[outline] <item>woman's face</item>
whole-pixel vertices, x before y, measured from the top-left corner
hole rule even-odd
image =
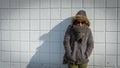
[[[81,27],[84,25],[80,22],[79,25]]]
[[[75,25],[79,25],[81,28],[84,24],[84,21],[80,20],[76,20],[74,24]]]

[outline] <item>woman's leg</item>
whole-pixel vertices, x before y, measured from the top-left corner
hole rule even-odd
[[[87,68],[88,64],[89,63],[85,63],[84,64],[80,64],[79,63],[78,68]]]

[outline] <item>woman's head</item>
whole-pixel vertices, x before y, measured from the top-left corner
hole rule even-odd
[[[83,25],[84,24],[88,26],[89,28],[90,24],[89,19],[88,19],[85,11],[84,10],[80,10],[76,15],[77,16],[74,16],[72,21],[71,24],[72,25]]]

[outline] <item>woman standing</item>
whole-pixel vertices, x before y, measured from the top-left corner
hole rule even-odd
[[[89,20],[86,15],[86,12],[84,10],[80,10],[76,15],[77,16],[74,16],[72,21],[70,25],[68,27],[65,33],[64,39],[63,43],[64,43],[65,52],[63,62],[63,64],[67,64],[66,63],[68,64],[68,68],[87,68],[88,62],[89,61],[88,57],[90,56],[94,46],[94,43],[92,33],[90,27],[89,29],[90,24]]]

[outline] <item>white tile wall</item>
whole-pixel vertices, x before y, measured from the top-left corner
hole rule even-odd
[[[19,0],[20,8],[29,8],[29,0]]]
[[[10,59],[11,57],[11,62],[20,62],[20,52],[11,52],[11,56]]]
[[[20,48],[20,50],[26,52],[24,51],[28,52],[29,50],[29,42],[21,42],[20,45],[21,43]]]
[[[60,9],[51,9],[51,19],[60,19]],[[45,15],[44,14],[44,16],[45,16]]]
[[[40,17],[40,13],[39,9],[30,9],[30,19],[39,19]]]
[[[10,8],[19,8],[19,0],[11,0],[10,3]]]
[[[106,56],[106,66],[116,66],[117,62],[116,64],[117,59],[116,56]]]
[[[113,55],[117,55],[117,44],[106,44],[106,54]]]
[[[105,52],[105,43],[101,43],[100,45],[100,43],[98,44],[96,43],[95,45],[94,54],[103,54],[104,56]]]
[[[19,10],[21,9],[13,9],[9,10],[9,12],[11,14],[4,14],[8,17],[7,15],[11,16],[10,17],[10,19],[19,19],[20,17],[20,11]],[[3,14],[3,16],[4,16],[4,15]]]
[[[1,50],[2,50],[2,41],[0,41],[0,46],[1,44],[0,49]],[[0,52],[1,55],[1,51]],[[1,58],[0,57],[0,59],[1,59]]]
[[[30,20],[30,30],[40,30],[40,21],[38,20]]]
[[[105,20],[95,20],[94,26],[95,24],[95,29],[93,30],[98,31],[105,31]]]
[[[118,43],[120,43],[120,32],[118,32]]]
[[[107,0],[107,7],[117,7],[117,0]]]
[[[50,19],[50,9],[41,9],[40,12],[40,19]]]
[[[10,30],[20,30],[20,24],[19,20],[10,20]]]
[[[105,66],[105,55],[95,55],[95,62],[94,60],[95,65],[101,66]]]
[[[9,62],[10,60],[10,52],[2,52],[2,61],[6,61]]]
[[[61,18],[63,19],[67,19],[65,18],[71,17],[71,9],[61,9]]]
[[[10,62],[2,62],[1,64],[2,66],[0,67],[5,68],[10,68]]]
[[[120,19],[120,8],[118,8],[118,19]]]
[[[2,31],[2,40],[10,40],[10,31]]]
[[[61,22],[61,20],[51,20],[52,23],[51,24],[50,29],[53,30],[60,30],[61,29],[61,25],[59,25]]]
[[[105,8],[96,8],[95,11],[95,19],[105,19]]]
[[[30,31],[30,41],[39,41],[40,34],[39,31]]]
[[[9,2],[11,1],[7,0],[1,0],[0,5],[1,3],[0,8],[9,8]]]
[[[63,44],[64,35],[67,28],[70,23],[72,18],[78,11],[82,9],[86,11],[88,19],[89,18],[91,23],[90,27],[92,31],[95,43],[94,49],[91,56],[89,58],[90,62],[88,64],[88,68],[120,68],[120,45],[120,22],[120,0],[0,0],[0,68],[28,68],[29,65],[30,67],[31,68],[67,68],[67,65],[63,65],[62,63],[64,52],[65,52]],[[118,67],[115,66],[118,65]]]
[[[105,6],[105,0],[95,0],[95,7],[99,7],[104,8]]]
[[[118,23],[118,27],[117,25],[118,28],[118,31],[120,31],[120,23]],[[117,21],[120,22],[120,20]]]
[[[94,7],[94,0],[91,0],[87,1],[89,0],[84,0],[84,7]]]
[[[118,56],[118,66],[120,66],[120,56]]]
[[[105,42],[105,32],[95,32],[95,42]],[[109,38],[109,37],[108,36],[108,38]]]
[[[117,31],[117,20],[106,20],[106,31]]]
[[[117,8],[106,8],[106,19],[117,19]]]
[[[29,53],[27,52],[21,52],[20,55],[20,60],[21,58],[20,62],[29,62]]]
[[[11,31],[11,40],[20,40],[20,31]]]
[[[106,32],[106,42],[111,43],[117,43],[117,32]]]
[[[20,19],[29,19],[29,13],[30,15],[29,10],[29,9],[20,9]],[[19,17],[19,16],[18,15],[18,17]]]
[[[41,20],[40,23],[40,30],[50,30],[50,20]],[[46,25],[46,23],[47,23],[47,24]]]
[[[11,51],[20,51],[20,42],[18,41],[11,41],[10,45],[11,45],[10,49],[11,47]]]
[[[119,5],[120,1],[120,0],[118,0],[118,7],[120,7],[120,3]]]
[[[120,44],[118,44],[118,55],[120,55]]]
[[[11,68],[20,68],[20,63],[11,63]]]
[[[95,14],[93,13],[95,13],[93,8],[89,9],[91,8],[85,8],[84,10],[86,11],[87,15],[87,16],[89,19],[93,19]],[[80,10],[80,9],[79,8],[79,10]],[[78,12],[78,11],[77,10],[77,12]]]
[[[71,0],[62,0],[62,8],[70,8],[71,6],[71,2],[72,4]],[[74,2],[76,1],[72,1]],[[74,4],[75,3],[73,3],[73,4]]]
[[[83,7],[82,6],[82,0],[75,0],[71,2],[73,4],[71,6],[74,8],[78,7],[77,8]],[[66,5],[67,5],[67,4],[66,3]]]
[[[29,30],[29,20],[20,20],[20,29],[23,30]]]
[[[7,20],[1,20],[1,29],[5,30],[9,30],[10,28],[10,23],[9,22],[11,21]]]
[[[29,41],[29,31],[21,31],[20,33],[21,37],[20,35],[20,40],[25,41]]]
[[[95,68],[106,68],[108,67],[100,66],[95,66]]]
[[[10,43],[9,41],[3,41],[2,44],[2,50],[5,51],[10,51],[10,46],[11,48]]]
[[[41,0],[29,0],[30,2],[30,8],[39,8],[40,6],[39,7],[40,3],[39,5],[40,1]]]
[[[50,0],[40,0],[40,7],[43,8],[50,8]]]
[[[51,8],[60,8],[60,3],[62,2],[59,0],[51,0]]]
[[[10,15],[10,10],[8,9],[1,9],[0,11],[1,17],[0,15],[0,19],[9,19]],[[12,10],[11,9],[11,11],[12,11]],[[12,14],[11,13],[11,15],[12,15]],[[16,13],[16,15],[17,15],[17,14]]]

